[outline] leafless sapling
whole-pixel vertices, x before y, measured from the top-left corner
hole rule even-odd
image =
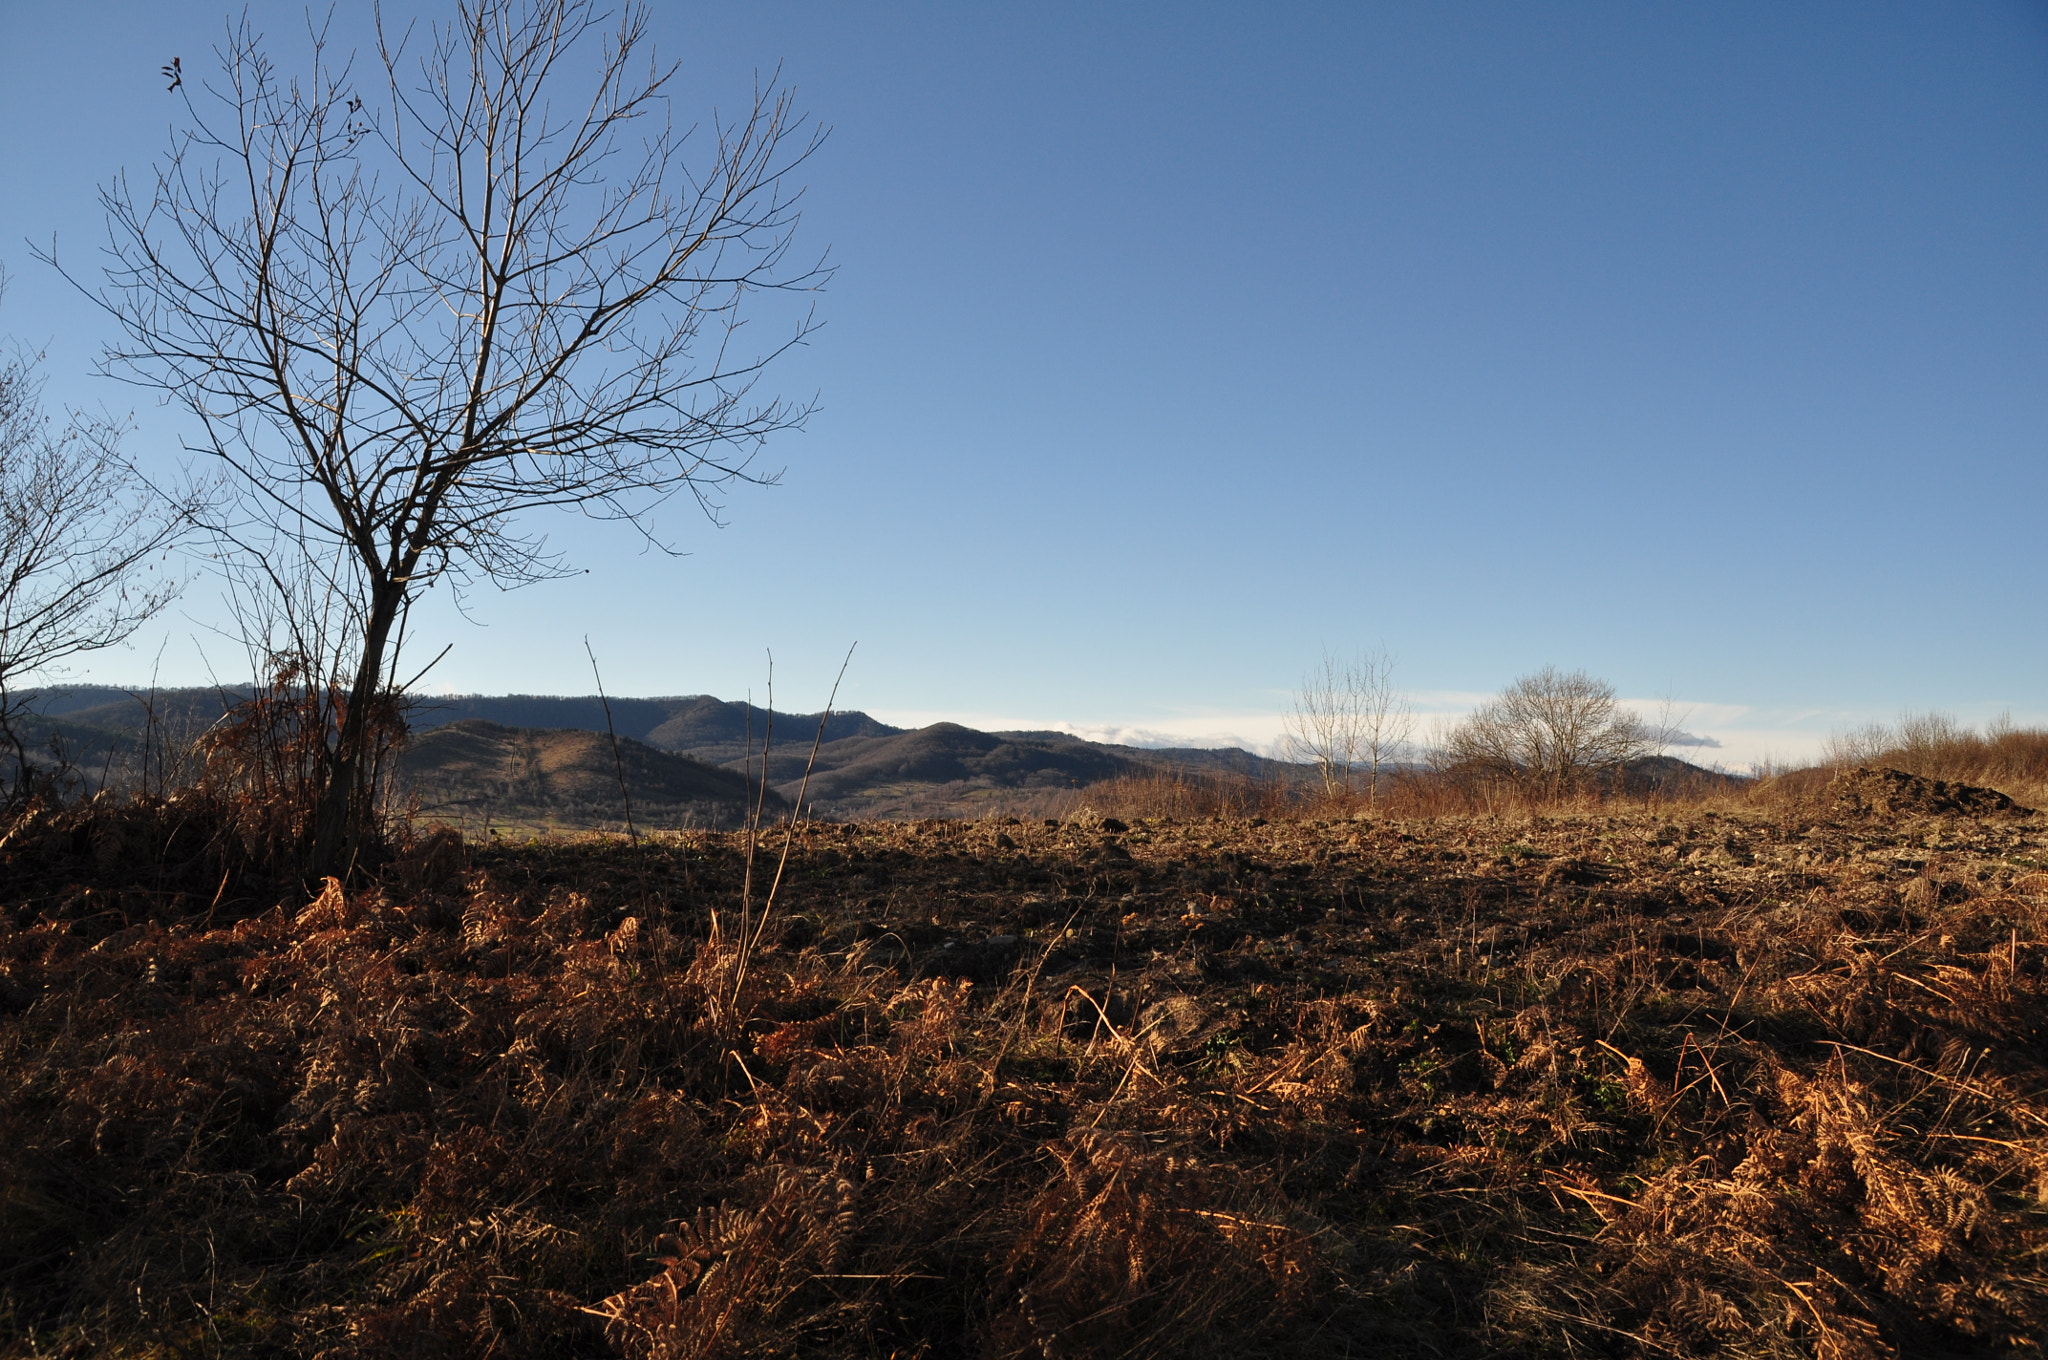
[[[1369,801],[1376,804],[1382,772],[1398,758],[1413,729],[1413,714],[1405,695],[1393,685],[1394,658],[1382,648],[1345,658],[1326,649],[1315,667],[1305,674],[1292,707],[1284,719],[1285,748],[1293,759],[1315,766],[1328,799],[1350,794],[1354,770],[1363,765],[1368,777]]]
[[[74,412],[56,423],[43,407],[38,355],[17,351],[0,359],[0,739],[11,751],[17,792],[28,783],[30,763],[19,725],[35,698],[32,681],[75,657],[121,644],[173,597],[177,588],[165,556],[193,513],[193,499],[160,496],[121,454],[119,424]]]

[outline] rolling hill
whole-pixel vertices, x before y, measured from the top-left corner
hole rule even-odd
[[[984,732],[948,722],[904,730],[857,711],[833,712],[811,765],[820,714],[767,713],[746,704],[699,696],[609,700],[637,822],[644,826],[732,826],[739,818],[749,773],[757,779],[771,716],[773,741],[764,764],[777,807],[795,799],[810,764],[808,803],[821,816],[840,819],[974,816],[995,812],[1035,815],[1064,808],[1074,791],[1110,778],[1235,774],[1261,780],[1301,778],[1303,768],[1238,749],[1151,749],[1105,744],[1051,731]],[[408,713],[413,734],[399,771],[424,811],[459,822],[524,827],[619,826],[624,820],[603,701],[595,696],[507,696],[420,697]],[[129,692],[103,687],[61,687],[42,697],[36,744],[57,732],[80,769],[113,768],[142,732],[151,709]],[[245,692],[232,689],[160,690],[151,701],[158,729],[175,737],[195,735]],[[1670,792],[1737,780],[1666,756],[1631,763],[1626,781],[1634,788]]]
[[[619,738],[616,758],[606,734],[572,729],[516,728],[469,717],[414,735],[399,757],[398,772],[402,795],[417,801],[419,812],[475,832],[577,827],[618,828],[627,821],[627,806],[621,796],[621,771],[631,800],[631,819],[639,828],[736,827],[745,820],[749,787],[742,773],[657,749],[630,738]],[[770,815],[787,809],[787,801],[770,791],[765,806]]]
[[[990,811],[1036,812],[1068,792],[1108,778],[1155,773],[1292,774],[1294,767],[1238,750],[1155,750],[1098,743],[1054,731],[988,733],[947,722],[909,731],[856,711],[832,712],[814,765],[807,802],[822,816],[844,818],[978,815]],[[606,705],[596,696],[504,696],[420,697],[408,713],[413,735],[399,771],[424,811],[458,821],[488,819],[495,825],[615,826],[622,823],[617,774],[606,733]],[[757,772],[771,715],[773,742],[765,762],[772,793],[784,801],[797,797],[821,715],[775,712],[700,695],[609,700],[611,725],[619,737],[637,822],[647,825],[730,825],[741,803],[749,750]],[[65,686],[40,696],[34,742],[58,731],[79,767],[115,766],[135,747],[153,712],[158,729],[184,739],[197,734],[248,692],[241,688],[160,690],[147,698],[113,687]]]

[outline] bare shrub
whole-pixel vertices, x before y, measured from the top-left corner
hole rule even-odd
[[[1869,724],[1833,732],[1822,743],[1820,763],[1829,769],[1840,770],[1871,764],[1895,744],[1894,733],[1883,724]]]
[[[1100,812],[1125,818],[1159,818],[1186,819],[1287,815],[1300,807],[1293,789],[1281,782],[1248,775],[1223,772],[1192,772],[1121,777],[1090,784],[1084,792],[1089,806]]]
[[[349,719],[350,694],[321,675],[314,660],[294,654],[273,658],[270,678],[195,741],[201,774],[195,793],[215,802],[252,861],[282,871],[304,863],[314,836],[318,809],[328,773],[327,757],[337,728]],[[394,696],[383,692],[370,697],[370,713],[358,716],[368,758],[356,771],[359,803],[367,809],[380,805],[376,794],[392,774],[391,759],[405,731],[403,710]],[[383,827],[364,824],[350,843],[351,855],[373,860],[383,850]],[[344,878],[357,866],[351,861],[335,866]]]
[[[1566,673],[1549,666],[1516,681],[1494,699],[1443,734],[1436,759],[1441,772],[1470,781],[1504,785],[1546,802],[1581,794],[1600,779],[1611,779],[1630,762],[1650,752],[1655,740],[1648,726],[1618,703],[1613,687],[1580,671]]]

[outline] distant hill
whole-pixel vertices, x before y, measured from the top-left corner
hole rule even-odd
[[[983,732],[947,722],[907,731],[855,710],[831,713],[811,773],[807,802],[825,817],[967,816],[998,809],[1029,811],[1050,795],[1114,777],[1159,772],[1229,770],[1262,776],[1292,768],[1242,751],[1152,750],[1102,744],[1055,732]],[[620,737],[737,773],[747,768],[750,748],[756,772],[771,715],[762,709],[709,696],[610,700],[612,722]],[[482,720],[510,726],[604,731],[605,707],[597,697],[463,696],[420,700],[411,717],[421,746],[439,727]],[[775,712],[767,768],[770,787],[785,799],[795,800],[803,780],[821,715]]]
[[[884,735],[844,737],[821,745],[809,792],[819,809],[842,816],[885,811],[915,814],[926,806],[953,804],[948,810],[970,811],[1000,795],[1073,789],[1102,779],[1136,772],[1141,764],[1122,749],[1078,741],[1040,742],[1014,734],[985,733],[949,722],[915,730]],[[769,778],[786,791],[801,780],[810,749],[808,741],[771,754]]]
[[[618,735],[720,764],[742,760],[750,737],[758,751],[769,717],[767,710],[703,695],[659,698],[610,698],[611,725]],[[569,697],[514,695],[506,696],[423,696],[414,701],[408,718],[416,731],[470,719],[479,719],[512,727],[606,731],[605,702],[595,695]],[[903,731],[856,711],[837,711],[831,717],[828,734],[832,739],[894,735]],[[801,740],[807,751],[820,714],[773,713],[775,740],[779,746]]]
[[[1624,766],[1620,784],[1629,793],[1639,795],[1652,793],[1669,797],[1692,797],[1707,793],[1729,792],[1754,783],[1750,777],[1705,768],[1672,756],[1661,755],[1635,758]]]
[[[758,748],[768,713],[759,707],[702,696],[610,699],[611,723],[617,734],[671,750],[719,750],[730,746],[732,760],[740,758],[750,731]],[[209,722],[251,693],[249,686],[130,690],[105,686],[54,686],[38,693],[33,708],[46,718],[116,730],[139,730],[153,707],[160,720],[168,715]],[[605,701],[596,696],[421,696],[413,697],[407,717],[416,732],[474,719],[510,727],[606,731]],[[833,737],[887,735],[903,731],[855,711],[834,711],[830,732]],[[800,730],[807,744],[820,715],[776,712],[773,716],[779,741]]]
[[[826,725],[806,801],[824,816],[849,818],[977,815],[990,810],[1036,811],[1056,795],[1108,778],[1149,773],[1232,772],[1261,777],[1297,774],[1296,768],[1240,750],[1156,750],[1098,743],[1054,731],[986,733],[948,722],[908,731],[857,711],[834,711]],[[420,696],[408,713],[414,736],[400,767],[411,787],[437,816],[512,818],[522,825],[619,824],[617,780],[607,741],[605,704],[597,696]],[[647,825],[664,825],[659,809],[672,809],[680,824],[726,824],[725,806],[737,807],[739,794],[693,784],[656,757],[682,757],[696,770],[711,768],[742,782],[751,748],[756,771],[771,715],[744,703],[697,696],[610,699],[611,723],[629,757],[628,785]],[[63,727],[69,746],[95,760],[133,744],[153,708],[159,727],[195,735],[249,692],[241,687],[160,690],[145,696],[110,687],[66,686],[49,689],[36,705],[48,724]],[[771,790],[786,801],[796,798],[821,715],[775,712],[767,767]]]
[[[536,830],[552,827],[623,827],[627,818],[618,776],[623,767],[633,820],[639,828],[734,827],[744,821],[748,786],[741,773],[620,737],[617,758],[605,734],[581,730],[516,728],[469,717],[416,734],[400,755],[398,771],[402,793],[418,802],[421,813],[479,832],[490,828]],[[772,815],[786,810],[787,801],[770,791],[765,808]]]
[[[954,816],[1051,810],[1070,792],[1113,777],[1231,773],[1262,780],[1301,778],[1303,768],[1238,749],[1150,749],[1106,744],[1049,731],[985,732],[946,722],[908,731],[849,710],[829,715],[806,799],[820,814],[836,818]],[[418,697],[408,714],[414,734],[399,768],[426,811],[458,821],[488,819],[498,826],[621,826],[618,779],[606,733],[606,705],[596,696],[507,696]],[[637,821],[646,826],[732,825],[741,814],[747,770],[759,775],[762,742],[773,726],[766,776],[780,807],[796,798],[818,729],[819,714],[769,713],[742,703],[700,696],[610,699],[611,724],[619,736]],[[137,696],[112,687],[54,687],[39,700],[43,735],[58,731],[79,767],[93,769],[133,745],[150,711]],[[149,698],[161,731],[195,736],[247,690],[206,688],[159,691]],[[1687,792],[1745,782],[1668,756],[1632,762],[1623,778],[1632,791]]]

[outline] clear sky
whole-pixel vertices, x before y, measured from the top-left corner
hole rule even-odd
[[[657,5],[655,33],[688,72],[682,114],[732,107],[775,65],[832,137],[812,165],[800,240],[838,265],[813,343],[769,381],[822,404],[810,427],[769,449],[783,485],[734,494],[723,530],[678,511],[666,526],[691,555],[665,560],[605,527],[567,519],[549,528],[587,575],[430,613],[421,638],[455,645],[428,683],[464,691],[589,692],[586,633],[616,694],[761,693],[772,647],[779,703],[817,705],[847,644],[861,643],[840,701],[892,718],[1270,739],[1291,687],[1322,646],[1385,645],[1425,708],[1451,709],[1545,663],[1593,671],[1633,698],[1674,697],[1727,763],[1806,752],[1829,728],[1921,708],[2048,722],[2048,13],[2040,0],[1856,4]],[[27,237],[86,267],[100,232],[95,186],[160,154],[179,108],[155,73],[173,55],[203,75],[226,7],[220,3],[0,3],[0,259],[11,276],[0,331],[48,347],[52,396],[136,412],[135,452],[168,457],[177,416],[87,372],[104,328],[27,250]],[[73,677],[178,682],[242,670],[210,583],[196,579],[167,625]],[[257,2],[250,13],[288,55],[304,30],[299,6]],[[368,8],[342,0],[337,23],[359,31]]]

